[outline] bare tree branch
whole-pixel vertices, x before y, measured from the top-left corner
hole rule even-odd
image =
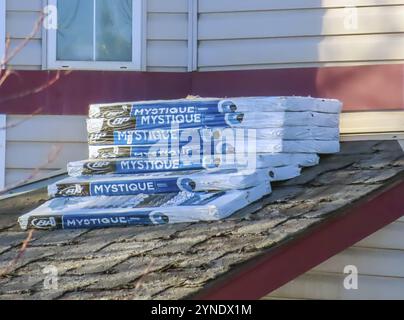
[[[27,249],[30,241],[32,240],[34,230],[33,229],[28,231],[27,238],[23,241],[22,246],[17,255],[10,263],[7,267],[2,270],[0,270],[0,278],[8,276],[13,270],[16,265],[23,256]]]

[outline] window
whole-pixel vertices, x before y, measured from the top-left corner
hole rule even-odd
[[[141,34],[142,22],[142,0],[49,0],[49,4],[57,9],[57,28],[48,28],[48,68],[53,69],[86,69],[115,70],[124,69],[141,70],[141,48],[142,38]]]

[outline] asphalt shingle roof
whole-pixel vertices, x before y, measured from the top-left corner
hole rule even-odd
[[[300,177],[274,186],[273,194],[236,214],[229,219],[219,222],[170,225],[166,226],[138,227],[98,230],[21,232],[16,223],[17,218],[47,199],[46,191],[42,189],[0,202],[0,299],[182,299],[194,295],[207,286],[248,262],[268,252],[276,245],[280,245],[301,234],[310,232],[311,227],[343,212],[345,208],[396,179],[401,179],[404,172],[404,154],[396,141],[374,141],[370,142],[342,142],[342,153],[322,157],[320,166],[305,169]],[[45,288],[47,275],[53,270],[58,272],[57,287]],[[28,236],[28,241],[25,250],[21,250]]]

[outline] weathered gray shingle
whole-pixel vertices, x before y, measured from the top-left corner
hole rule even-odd
[[[0,299],[181,299],[194,294],[223,275],[231,271],[234,266],[244,263],[268,251],[275,245],[308,230],[312,226],[336,214],[336,210],[346,207],[396,178],[404,171],[403,153],[397,142],[351,142],[342,144],[342,153],[323,157],[319,166],[303,170],[303,176],[293,180],[275,185],[273,194],[234,215],[228,220],[217,222],[85,231],[58,231],[48,232],[34,231],[30,243],[20,258],[16,259],[28,233],[19,231],[16,221],[17,217],[46,200],[46,191],[42,190],[0,202]],[[58,272],[58,288],[51,290],[44,289],[45,267],[54,266]]]

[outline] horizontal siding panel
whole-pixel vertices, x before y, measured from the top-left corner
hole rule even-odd
[[[344,9],[322,9],[287,11],[240,12],[209,14],[204,14],[200,15],[198,30],[199,34],[199,40],[230,39],[255,38],[299,36],[310,36],[352,34],[379,33],[404,32],[404,6],[391,6],[383,8],[375,7],[364,7],[358,9],[358,29],[347,29],[345,25],[346,13]]]
[[[358,290],[346,290],[343,285],[343,281],[346,275],[341,274],[306,273],[273,292],[268,296],[273,297],[285,297],[295,299],[316,299],[320,300],[335,299],[368,299],[372,300],[383,299],[404,299],[404,279],[402,278],[369,276],[359,275],[358,280],[359,286]]]
[[[42,0],[6,0],[6,10],[9,11],[42,11]]]
[[[37,70],[42,70],[42,69],[41,65],[18,65],[8,64],[8,66],[10,69],[17,70],[23,70],[27,71],[31,70],[32,71]]]
[[[177,13],[184,13],[188,12],[188,0],[168,0],[170,1],[164,0],[147,0],[147,8],[148,12],[156,12]]]
[[[204,67],[211,66],[242,65],[280,63],[315,62],[359,61],[396,60],[404,59],[404,47],[403,34],[386,34],[382,35],[359,35],[341,36],[286,38],[264,39],[233,40],[213,41],[202,41],[199,48],[199,66]]]
[[[147,67],[147,71],[150,72],[187,72],[188,68],[186,67]]]
[[[70,161],[75,161],[88,158],[88,147],[86,143],[59,143],[23,142],[8,142],[6,146],[6,169],[60,169],[65,168],[67,163]],[[51,158],[49,163],[47,163],[49,158]],[[54,152],[58,150],[58,154]]]
[[[404,278],[404,251],[400,250],[376,249],[352,247],[334,256],[325,262],[314,268],[312,271],[320,272],[343,273],[344,267],[347,265],[355,265],[358,269],[359,273],[364,275],[381,276],[401,277]]]
[[[41,44],[41,40],[37,39],[29,40],[23,48],[22,50],[18,52],[10,62],[9,65],[15,65],[36,66],[41,66],[42,61],[41,58],[42,51]],[[10,53],[24,40],[11,39],[10,44]]]
[[[188,50],[187,41],[161,41],[149,40],[147,47],[147,66],[152,67],[186,67],[188,62],[187,57]]]
[[[21,184],[24,184],[29,181],[39,179],[52,173],[53,172],[57,172],[57,170],[42,170],[34,171],[31,169],[7,169],[5,174],[6,180],[6,187],[11,188]]]
[[[147,39],[152,40],[188,40],[188,14],[172,14],[152,13],[148,15]]]
[[[352,5],[359,6],[380,6],[389,5],[404,4],[403,0],[355,0],[354,2],[351,0],[304,0],[306,1],[298,0],[250,0],[246,1],[222,0],[219,1],[215,0],[203,0],[199,2],[199,12],[203,13],[208,12],[224,12],[247,11],[269,10],[292,9],[323,8],[343,7]]]
[[[342,113],[341,118],[340,125],[341,133],[347,134],[352,133],[362,133],[393,132],[400,132],[404,131],[403,123],[404,123],[404,111],[387,111],[385,112],[352,112]]]
[[[381,230],[377,232],[356,244],[355,247],[361,247],[378,248],[389,249],[404,250],[404,223],[400,221],[389,225],[385,227]]]
[[[39,14],[35,12],[7,12],[6,17],[6,31],[7,35],[11,38],[18,39],[24,39],[29,37],[34,30],[39,18]],[[31,39],[41,39],[41,27]]]
[[[12,115],[7,117],[7,141],[22,141],[47,142],[51,141],[66,142],[76,142],[87,143],[87,134],[85,121],[86,117],[82,116],[36,116],[32,117],[26,116],[14,116]]]
[[[379,62],[369,61],[362,61],[360,62],[322,62],[298,63],[276,64],[260,64],[252,65],[254,64],[238,65],[234,66],[230,65],[224,66],[199,67],[198,71],[204,71],[202,72],[213,71],[224,71],[245,70],[249,70],[254,69],[258,70],[263,69],[276,69],[299,68],[314,68],[329,67],[356,66],[360,65],[362,66],[369,65],[373,65]],[[404,61],[404,59],[402,60],[383,61],[382,64],[402,64]]]

